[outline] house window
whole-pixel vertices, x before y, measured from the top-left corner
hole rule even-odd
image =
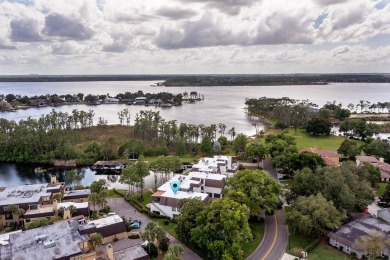
[[[181,209],[179,208],[177,208],[177,212],[181,212]]]
[[[202,185],[201,187],[201,192],[205,191],[204,190],[204,187]]]
[[[172,211],[175,212],[177,211],[177,208],[176,207],[172,207]]]
[[[220,194],[216,193],[214,193],[214,198],[220,198],[222,196]]]

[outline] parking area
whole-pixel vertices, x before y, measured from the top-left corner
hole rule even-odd
[[[139,212],[132,206],[122,198],[108,198],[107,201],[108,206],[110,206],[112,212],[114,212],[118,214],[118,215],[122,217],[123,216],[127,218],[131,218],[131,220],[139,220],[142,222],[141,229],[139,230],[143,231],[150,220],[149,218]],[[137,232],[137,229],[133,230]]]

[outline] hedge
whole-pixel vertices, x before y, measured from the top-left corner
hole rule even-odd
[[[319,237],[318,239],[316,239],[310,243],[310,244],[305,247],[303,251],[307,252],[307,253],[311,252],[314,248],[320,244],[321,240]]]

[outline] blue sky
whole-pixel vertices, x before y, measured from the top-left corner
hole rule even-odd
[[[0,74],[145,74],[168,73],[296,73],[389,72],[390,64],[390,0],[167,0],[0,0]]]

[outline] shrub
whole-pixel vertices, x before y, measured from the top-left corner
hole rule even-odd
[[[164,220],[164,225],[169,225],[169,220]]]
[[[102,210],[102,212],[106,213],[106,214],[110,212],[111,210],[111,209],[107,204]]]
[[[159,244],[159,249],[165,252],[166,251],[168,250],[169,246],[169,238],[166,237],[162,239]]]
[[[305,247],[303,251],[307,252],[308,253],[312,251],[316,246],[318,246],[321,241],[321,239],[317,238],[319,239],[316,239],[310,243],[310,244]]]
[[[351,256],[355,258],[357,258],[357,254],[355,252],[351,252]]]
[[[136,233],[133,233],[129,235],[128,238],[131,239],[136,239],[140,238],[140,235]]]

